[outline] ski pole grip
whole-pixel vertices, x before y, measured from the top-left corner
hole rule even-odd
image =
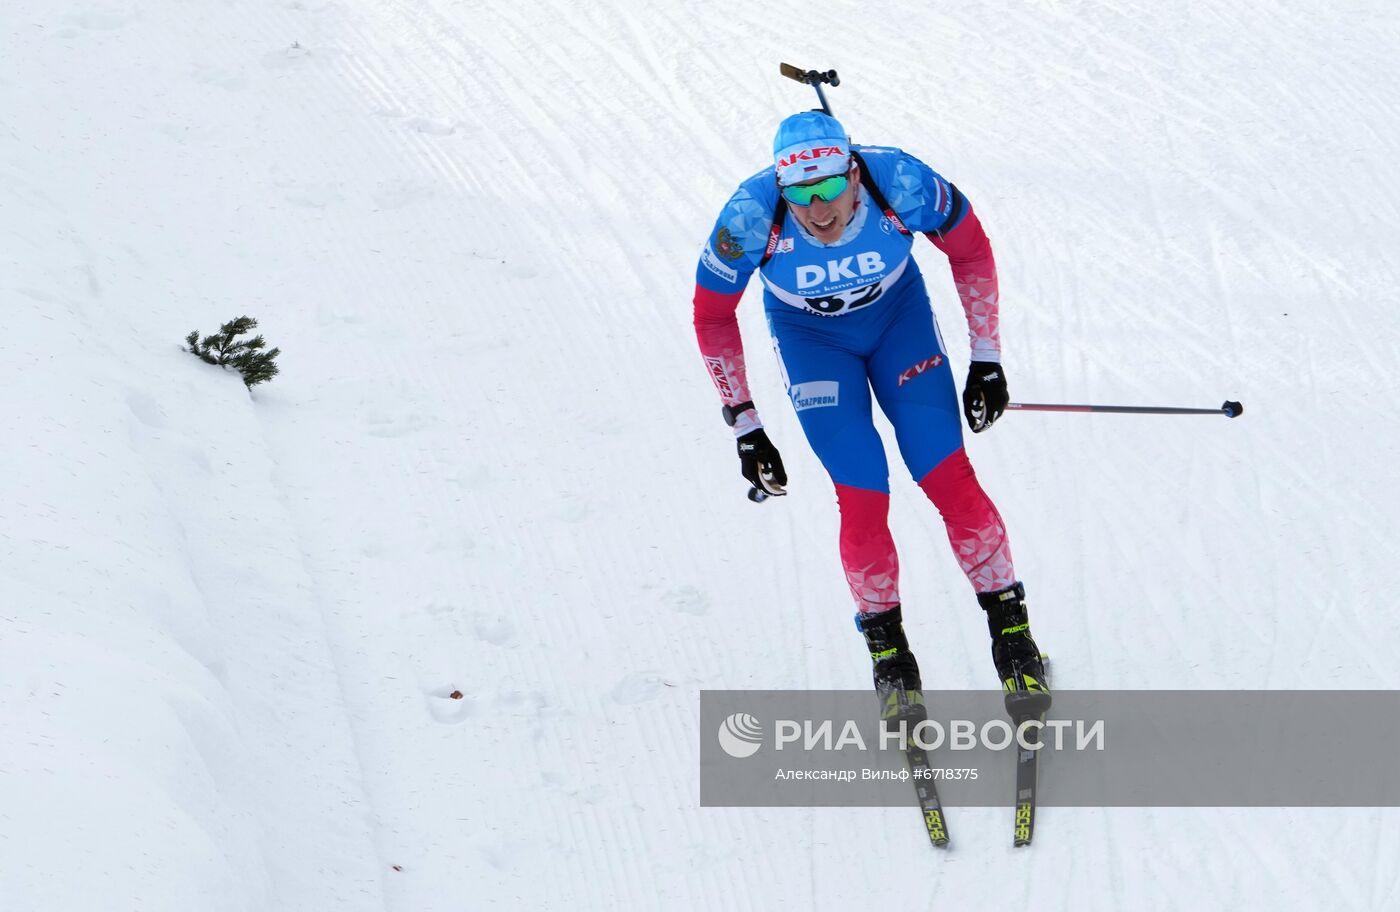
[[[1222,405],[1221,410],[1227,417],[1232,418],[1240,416],[1243,412],[1243,407],[1241,403],[1237,401],[1231,401],[1227,400]]]

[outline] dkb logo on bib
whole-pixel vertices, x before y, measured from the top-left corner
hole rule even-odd
[[[886,266],[879,252],[871,251],[835,260],[828,260],[825,267],[818,265],[804,265],[796,268],[797,289],[809,289],[826,282],[833,284],[851,282],[861,277],[877,274],[885,270]]]

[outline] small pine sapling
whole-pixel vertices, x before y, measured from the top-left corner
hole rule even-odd
[[[188,349],[209,364],[232,368],[240,372],[247,387],[270,380],[280,372],[275,360],[280,353],[280,348],[265,349],[265,340],[261,334],[241,341],[237,338],[258,327],[257,321],[247,316],[242,316],[222,325],[217,333],[200,338],[198,331],[192,331],[185,339]]]

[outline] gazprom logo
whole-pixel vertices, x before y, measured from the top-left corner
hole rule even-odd
[[[762,726],[755,717],[747,713],[732,713],[720,725],[717,736],[721,747],[729,756],[739,759],[750,757],[760,749],[762,741]]]
[[[795,410],[800,412],[807,409],[821,407],[833,407],[839,405],[839,381],[811,381],[792,386],[788,391]]]
[[[736,270],[723,263],[715,253],[708,242],[702,252],[701,261],[705,267],[725,281],[734,284],[738,282],[738,274]]]

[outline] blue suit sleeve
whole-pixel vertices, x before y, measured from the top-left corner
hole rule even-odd
[[[917,158],[899,149],[873,147],[859,149],[871,170],[872,176],[885,194],[891,207],[911,231],[945,234],[959,225],[968,211],[966,201],[954,185]]]
[[[771,184],[771,168],[744,182],[724,206],[702,250],[697,267],[696,282],[698,286],[719,293],[742,292],[759,264],[766,246],[776,203],[776,189],[767,194],[760,178],[766,174]]]

